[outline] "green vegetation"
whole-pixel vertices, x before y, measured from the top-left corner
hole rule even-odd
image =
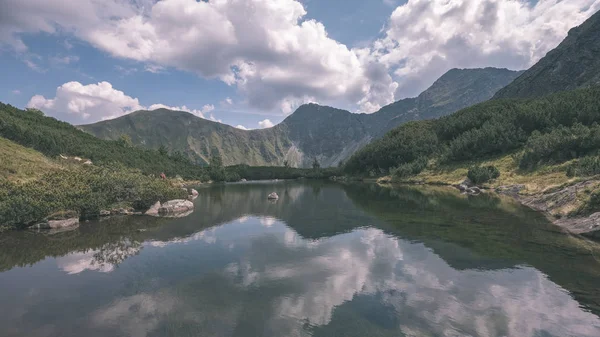
[[[236,165],[225,168],[226,177],[233,177],[238,179],[232,179],[226,181],[238,181],[242,178],[249,180],[260,180],[283,179],[297,179],[301,178],[314,179],[327,179],[336,176],[340,176],[344,174],[339,168],[329,168],[309,169],[282,167],[262,167],[243,165]]]
[[[374,138],[379,138],[392,128],[408,121],[440,117],[466,107],[489,99],[499,89],[511,82],[521,73],[505,69],[487,68],[483,69],[451,69],[418,97],[405,99],[391,104],[372,114],[355,114],[347,111],[314,104],[306,104],[301,106],[276,127],[257,130],[242,130],[198,117],[186,112],[161,109],[150,111],[139,111],[111,120],[80,126],[81,129],[103,139],[118,140],[126,134],[133,144],[154,150],[163,149],[163,153],[179,153],[196,163],[208,165],[214,148],[218,149],[224,165],[248,164],[254,166],[285,166],[286,161],[290,167],[312,167],[313,158],[319,158],[321,168],[337,166],[340,160],[344,160]]]
[[[499,177],[501,172],[494,166],[489,166],[477,166],[473,167],[468,170],[467,177],[475,184],[481,184],[486,183],[490,181]]]
[[[523,155],[515,157],[521,169],[531,169],[550,164],[560,164],[566,161],[580,156],[597,154],[600,143],[600,129],[596,123],[600,122],[600,88],[596,87],[560,93],[536,99],[523,99],[495,100],[476,105],[453,114],[436,120],[407,123],[393,130],[380,139],[368,145],[348,160],[344,168],[348,174],[366,174],[371,171],[387,174],[403,165],[421,163],[425,157],[435,165],[446,165],[499,156],[521,151]]]
[[[0,136],[26,147],[32,148],[53,159],[61,154],[72,156],[77,156],[90,159],[96,165],[109,167],[120,164],[132,169],[139,169],[142,173],[159,175],[162,171],[168,176],[179,175],[186,179],[208,180],[205,169],[178,155],[170,155],[153,150],[131,147],[125,136],[115,141],[101,140],[76,128],[71,125],[43,115],[39,111],[31,110],[25,111],[0,103]]]
[[[0,226],[22,228],[33,224],[58,212],[67,211],[73,211],[83,218],[97,217],[102,209],[109,209],[118,205],[130,207],[140,210],[145,210],[158,200],[163,201],[187,197],[187,193],[167,180],[152,178],[144,175],[137,171],[124,168],[110,168],[81,165],[48,173],[37,179],[22,183],[15,183],[5,180],[0,180]]]

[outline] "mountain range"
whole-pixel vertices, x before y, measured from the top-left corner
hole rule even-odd
[[[462,108],[490,99],[497,91],[517,78],[522,72],[493,68],[478,69],[452,69],[439,78],[434,84],[417,97],[404,99],[384,107],[372,114],[359,114],[316,104],[306,104],[301,106],[281,123],[271,128],[255,130],[243,130],[197,117],[187,112],[162,109],[150,111],[139,111],[111,120],[78,127],[102,139],[116,140],[125,135],[129,136],[135,145],[156,149],[164,146],[169,152],[177,151],[183,153],[195,162],[206,165],[215,149],[219,152],[225,165],[244,164],[256,166],[282,166],[286,160],[293,167],[309,167],[316,158],[323,167],[336,166],[372,140],[380,137],[392,128],[409,121],[435,118],[452,113]]]

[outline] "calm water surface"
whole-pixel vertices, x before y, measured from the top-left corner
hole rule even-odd
[[[77,230],[50,235],[27,232],[0,235],[0,336],[244,336],[561,336],[600,336],[600,249],[597,243],[560,234],[543,217],[508,200],[490,196],[468,197],[456,194],[453,190],[405,188],[389,189],[368,185],[345,186],[327,183],[273,182],[223,185],[201,189],[194,214],[186,218],[172,220],[132,217],[85,223]],[[267,194],[274,191],[281,196],[277,202],[266,201]]]

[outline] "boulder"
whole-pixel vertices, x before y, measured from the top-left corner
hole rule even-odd
[[[111,214],[111,212],[107,210],[102,210],[99,212],[99,216],[103,217],[110,216]]]
[[[277,200],[279,197],[276,192],[272,192],[272,193],[268,195],[268,199],[273,200]]]
[[[198,191],[194,189],[190,189],[190,191],[191,195],[196,196],[198,196]]]
[[[82,158],[78,157],[73,157],[74,160],[80,162],[82,161]]]
[[[477,188],[479,187],[473,186],[475,187],[471,187],[467,189],[466,188],[466,193],[473,195],[477,195],[481,193],[481,189]]]
[[[149,208],[144,214],[146,215],[153,216],[159,216],[159,214],[158,212],[161,206],[160,200],[159,202],[158,200],[154,205]]]
[[[29,228],[36,229],[59,229],[75,227],[79,226],[79,218],[68,218],[70,219],[52,220],[46,220],[40,223],[34,225]]]
[[[181,217],[189,215],[194,210],[194,205],[191,201],[187,200],[179,199],[168,201],[162,204],[158,211],[159,216],[168,217]]]
[[[460,185],[462,185],[468,188],[471,187],[475,186],[475,184],[468,178],[467,177],[464,181],[459,184]]]
[[[239,181],[242,182],[246,182],[248,181],[244,178],[243,178]]]
[[[87,160],[82,164],[87,165],[92,165],[92,161],[91,160]]]

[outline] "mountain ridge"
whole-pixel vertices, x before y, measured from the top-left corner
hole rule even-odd
[[[510,84],[500,90],[494,95],[494,99],[505,98],[522,98],[539,97],[557,92],[592,86],[600,84],[600,39],[600,12],[597,12],[582,24],[571,29],[565,39],[554,49],[549,52],[535,64]]]
[[[280,166],[286,162],[293,167],[310,167],[315,159],[324,167],[336,166],[372,140],[380,137],[395,126],[413,120],[435,118],[449,114],[459,109],[491,98],[495,92],[515,79],[522,72],[489,67],[477,69],[451,69],[417,97],[404,99],[390,104],[371,114],[359,114],[336,108],[312,103],[302,105],[280,123],[271,128],[251,130],[243,130],[224,124],[203,119],[186,112],[172,114],[171,110],[138,111],[110,120],[77,127],[102,139],[118,139],[123,135],[129,136],[134,144],[155,149],[164,146],[168,151],[180,151],[197,163],[207,164],[215,147],[226,165],[238,164]]]

